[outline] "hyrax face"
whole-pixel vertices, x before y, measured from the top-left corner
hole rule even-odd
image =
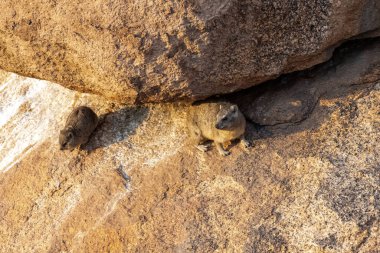
[[[68,128],[60,131],[59,142],[60,146],[60,150],[70,150],[72,151],[77,146],[75,142],[74,133],[72,128]]]
[[[224,108],[221,106],[220,110],[217,115],[217,120],[215,126],[217,129],[222,130],[229,130],[233,128],[236,124],[238,120],[239,116],[239,113],[237,105],[231,105],[231,106]]]

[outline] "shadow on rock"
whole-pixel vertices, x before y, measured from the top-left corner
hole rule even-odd
[[[262,85],[226,96],[226,99],[230,100],[238,105],[241,111],[252,124],[251,128],[257,132],[260,138],[264,138],[276,135],[290,134],[308,129],[314,129],[319,127],[326,119],[329,115],[329,108],[319,104],[319,99],[325,99],[329,100],[347,96],[355,92],[369,90],[380,77],[380,38],[355,41],[351,41],[344,44],[335,51],[332,58],[327,62],[314,67],[310,69],[285,75],[275,80],[267,82]]]
[[[142,123],[147,117],[149,112],[149,108],[141,106],[137,107],[127,107],[115,112],[109,113],[105,115],[100,115],[100,122],[97,128],[94,132],[90,138],[89,142],[83,146],[83,150],[92,151],[96,149],[109,146],[115,143],[121,142],[130,136],[135,134],[136,130]]]

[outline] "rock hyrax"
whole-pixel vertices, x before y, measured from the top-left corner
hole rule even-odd
[[[72,111],[68,117],[64,129],[60,131],[59,142],[61,150],[67,150],[67,149],[71,151],[80,145],[87,143],[90,135],[94,131],[97,126],[98,122],[98,117],[94,111],[90,108],[85,106],[79,106]]]
[[[190,137],[198,143],[197,148],[203,151],[207,151],[209,147],[203,143],[208,140],[213,140],[218,151],[222,156],[226,156],[231,153],[223,148],[223,143],[228,143],[235,139],[240,139],[245,148],[249,148],[250,144],[244,137],[246,122],[245,118],[236,105],[228,102],[220,101],[211,102],[203,101],[205,102],[196,103],[191,106],[188,117],[188,126],[190,133]]]

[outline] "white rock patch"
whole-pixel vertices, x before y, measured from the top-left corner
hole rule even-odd
[[[6,172],[28,153],[45,140],[50,137],[57,134],[56,129],[58,125],[60,115],[62,115],[69,106],[74,96],[74,92],[69,91],[55,84],[40,80],[22,77],[15,74],[9,74],[4,80],[0,80],[0,172]]]

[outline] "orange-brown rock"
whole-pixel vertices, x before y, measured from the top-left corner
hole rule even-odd
[[[367,253],[376,252],[380,247],[380,84],[376,80],[347,87],[334,95],[322,94],[306,119],[295,124],[268,126],[255,129],[253,125],[248,126],[248,136],[254,143],[254,147],[247,152],[236,146],[229,157],[220,157],[214,149],[207,153],[200,152],[187,142],[185,120],[187,104],[171,104],[125,107],[111,103],[97,96],[73,92],[52,83],[0,72],[0,252],[337,252],[354,252]],[[106,115],[105,120],[82,151],[65,152],[59,151],[58,138],[59,131],[71,109],[79,105],[91,106],[100,115]],[[321,79],[327,73],[320,72]],[[125,173],[124,178],[116,171]],[[334,80],[330,75],[331,86]]]
[[[357,42],[350,42],[343,45],[334,53],[334,57],[329,61],[306,71],[285,75],[275,80],[266,83],[257,88],[256,87],[233,94],[231,99],[235,101],[248,119],[255,123],[262,125],[273,125],[287,123],[297,123],[307,118],[314,108],[318,100],[322,96],[328,96],[332,97],[342,93],[344,90],[349,89],[358,84],[362,84],[375,82],[380,79],[380,39],[371,39]]]
[[[54,81],[74,90],[93,93],[124,102],[149,102],[185,99],[196,99],[249,87],[288,72],[307,68],[328,59],[335,47],[345,40],[380,28],[380,9],[378,1],[350,0],[346,1],[330,0],[304,1],[233,0],[153,1],[110,0],[104,1],[80,0],[67,1],[23,0],[18,1],[4,0],[0,4],[0,68],[27,76]]]

